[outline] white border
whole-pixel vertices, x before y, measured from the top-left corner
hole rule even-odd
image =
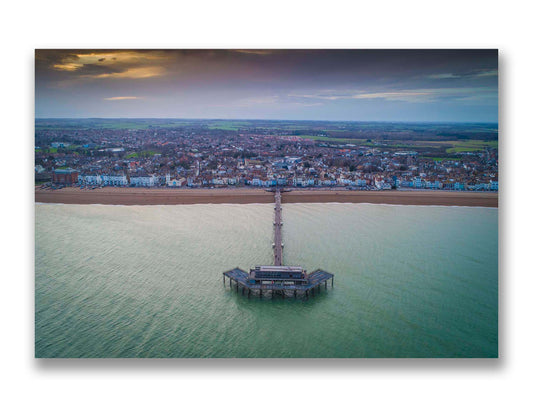
[[[332,0],[328,2],[290,1],[251,2],[247,1],[205,2],[114,2],[98,0],[82,3],[52,1],[10,3],[4,6],[2,72],[2,193],[2,336],[2,405],[161,405],[197,405],[204,401],[214,405],[269,405],[276,404],[337,405],[489,405],[515,404],[513,400],[532,400],[529,392],[532,361],[531,294],[532,278],[530,232],[533,226],[527,188],[531,170],[531,84],[530,15],[525,3],[511,2],[449,0],[441,3],[422,1],[357,2]],[[46,362],[33,360],[33,175],[33,49],[46,47],[205,48],[319,47],[352,48],[500,48],[500,155],[501,168],[500,221],[500,360],[347,360],[264,361],[250,360],[103,361],[99,360]],[[258,386],[268,394],[258,395],[254,389]]]

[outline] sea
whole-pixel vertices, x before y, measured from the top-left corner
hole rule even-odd
[[[301,265],[309,272],[319,268],[335,274],[334,286],[308,298],[243,296],[223,282],[223,272],[238,266],[243,269],[272,263],[274,204],[211,204],[154,206],[35,204],[35,357],[44,358],[498,358],[498,212],[496,208],[386,205],[339,203],[283,204],[284,265]]]

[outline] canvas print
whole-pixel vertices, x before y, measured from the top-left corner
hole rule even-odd
[[[35,358],[498,358],[498,50],[488,49],[36,49],[35,64]]]

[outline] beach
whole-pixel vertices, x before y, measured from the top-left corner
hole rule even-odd
[[[35,186],[35,202],[44,203],[121,205],[168,205],[191,204],[226,204],[274,203],[274,193],[261,189],[244,188],[226,189],[163,189],[107,187],[94,189],[82,189],[74,187],[69,187],[56,190],[45,189]],[[400,191],[395,190],[381,191],[315,190],[293,190],[282,194],[283,203],[326,203],[330,202],[411,205],[468,206],[479,207],[498,207],[498,194],[489,192],[430,191],[426,190]]]

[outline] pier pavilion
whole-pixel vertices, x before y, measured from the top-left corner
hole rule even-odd
[[[275,293],[279,293],[284,296],[292,294],[295,298],[300,293],[308,297],[310,292],[313,296],[317,290],[319,293],[321,285],[327,290],[328,282],[331,278],[331,287],[333,287],[334,281],[334,275],[324,270],[318,269],[308,274],[301,266],[287,266],[283,265],[283,245],[281,235],[281,228],[283,224],[281,220],[281,192],[278,188],[275,193],[274,240],[273,246],[274,254],[274,265],[269,265],[257,266],[251,269],[249,273],[239,268],[234,268],[223,273],[223,280],[225,285],[227,277],[231,288],[235,285],[237,292],[241,287],[243,296],[247,290],[248,297],[253,293],[257,293],[260,297],[266,291],[270,291],[273,297]]]

